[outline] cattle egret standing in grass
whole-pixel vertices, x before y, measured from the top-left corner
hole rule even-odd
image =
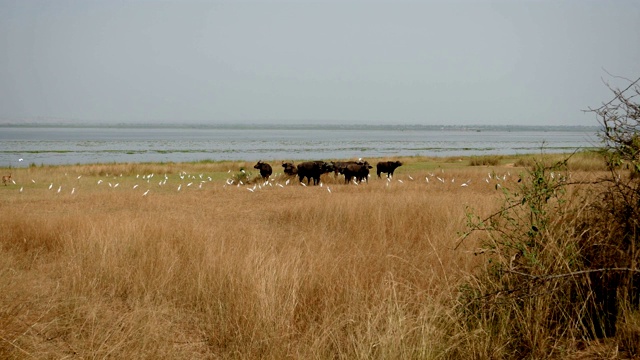
[[[58,191],[57,189],[57,193],[60,193],[62,188],[62,186],[59,186]]]
[[[72,188],[71,192],[72,196],[75,192],[75,188]]]
[[[23,191],[23,187],[21,187],[19,191],[21,194]]]
[[[53,185],[53,183],[51,183],[48,188],[50,191],[52,189]]]
[[[429,183],[429,178],[427,177],[425,177],[426,182]]]
[[[410,180],[414,180],[412,176],[410,175],[408,175],[408,176]]]
[[[182,184],[180,184],[177,189],[177,191],[180,191],[181,189]]]
[[[133,189],[136,189],[138,186],[138,184],[135,184],[133,187]]]
[[[149,192],[150,190],[149,189],[145,191],[142,196],[146,196]]]

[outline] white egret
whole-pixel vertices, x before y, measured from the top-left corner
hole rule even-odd
[[[149,189],[145,191],[142,196],[146,196],[149,192],[151,190]]]

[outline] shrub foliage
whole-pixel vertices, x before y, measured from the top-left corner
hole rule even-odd
[[[594,111],[603,127],[600,134],[609,175],[585,183],[571,178],[567,158],[549,165],[536,160],[514,188],[503,189],[504,202],[500,210],[485,218],[469,213],[469,231],[462,239],[467,239],[471,234],[480,232],[480,246],[475,255],[483,257],[482,267],[462,285],[459,305],[462,322],[471,338],[459,351],[485,358],[515,357],[520,358],[564,357],[575,343],[596,338],[614,337],[619,348],[633,355],[638,355],[638,308],[640,304],[640,245],[638,241],[640,214],[640,183],[637,175],[640,171],[640,140],[638,136],[640,107],[632,100],[639,95],[638,79],[624,90],[612,90],[615,98]]]

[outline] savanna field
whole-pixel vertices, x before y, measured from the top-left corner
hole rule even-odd
[[[484,158],[405,158],[392,179],[376,178],[375,165],[368,183],[345,184],[342,176],[323,174],[321,186],[301,186],[297,179],[283,175],[278,161],[271,162],[275,172],[266,183],[249,162],[216,162],[153,164],[106,164],[2,169],[4,175],[12,175],[7,185],[0,185],[2,219],[0,223],[0,359],[100,359],[104,358],[219,359],[470,359],[542,357],[584,359],[625,357],[620,343],[550,335],[532,321],[526,353],[500,330],[500,319],[470,325],[463,290],[481,286],[479,273],[488,267],[488,255],[481,250],[484,231],[469,231],[470,218],[485,218],[502,208],[507,194],[516,194],[523,183],[529,181],[534,156],[491,156]],[[544,174],[569,183],[563,202],[581,207],[585,202],[572,200],[588,186],[580,184],[607,172],[596,155],[578,154],[571,157],[566,172]],[[530,319],[548,316],[543,312],[522,315]],[[568,222],[563,220],[548,226],[550,230]],[[544,161],[560,161],[564,156],[558,155]]]

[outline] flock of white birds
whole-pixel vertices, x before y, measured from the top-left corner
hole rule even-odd
[[[148,196],[152,191],[153,187],[160,188],[173,187],[178,192],[190,189],[203,189],[206,184],[215,184],[211,176],[201,173],[196,175],[181,171],[176,175],[139,174],[135,176],[136,180],[132,188],[134,190],[139,189],[141,196]],[[310,186],[303,182],[299,182],[297,177],[288,176],[282,173],[274,173],[267,181],[258,176],[252,179],[250,174],[241,169],[237,176],[230,175],[232,170],[228,170],[229,177],[222,184],[222,188],[243,188],[252,193],[269,188],[283,188],[289,186]],[[427,184],[448,184],[463,187],[469,187],[472,183],[471,179],[459,182],[453,177],[446,178],[444,169],[440,169],[437,173],[430,172],[424,178],[423,182]],[[58,194],[62,193],[77,194],[81,184],[82,175],[78,175],[75,182],[65,181],[62,185],[51,182],[48,186],[48,190]],[[122,175],[105,174],[103,178],[97,180],[96,185],[116,189],[121,188]],[[511,177],[510,171],[500,175],[490,171],[484,181],[497,189],[501,187],[501,183],[508,181]],[[387,188],[395,182],[401,184],[417,181],[414,177],[406,173],[373,181],[385,181]],[[17,182],[11,177],[10,182],[14,185],[20,185],[18,192],[23,193],[28,185]],[[333,192],[330,186],[321,181],[318,186],[329,193]],[[359,183],[353,179],[352,184],[356,186],[366,185],[368,182]],[[325,174],[324,177],[333,177],[333,174]],[[340,180],[336,179],[333,183],[341,184]],[[31,184],[36,184],[35,180],[31,179]]]

